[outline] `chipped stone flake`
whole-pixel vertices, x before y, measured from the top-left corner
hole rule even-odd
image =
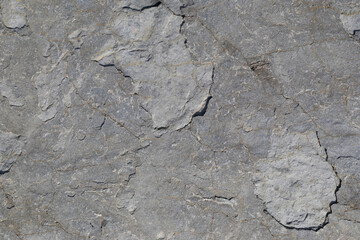
[[[0,84],[0,95],[7,98],[10,106],[14,106],[19,107],[24,106],[24,101],[20,98],[15,96],[11,88],[8,86],[4,84]]]
[[[112,40],[105,44],[102,50],[92,58],[103,66],[111,65],[115,62],[115,67],[135,81],[137,86],[137,94],[145,97],[141,105],[152,115],[153,125],[154,129],[165,129],[169,128],[177,130],[182,128],[190,122],[194,114],[202,110],[205,106],[207,101],[210,96],[209,92],[212,82],[212,72],[213,68],[211,64],[203,65],[196,65],[192,62],[190,54],[185,45],[185,38],[178,32],[182,23],[182,18],[174,15],[162,5],[158,7],[145,10],[141,12],[134,12],[127,18],[121,15],[115,19],[112,25],[113,30],[121,39],[116,43]]]
[[[174,14],[181,15],[181,10],[182,8],[187,6],[192,5],[194,4],[193,0],[181,0],[183,1],[177,0],[164,0],[162,1]]]
[[[46,122],[54,118],[55,117],[57,112],[56,107],[52,106],[51,107],[47,109],[43,112],[41,112],[38,116],[38,118],[42,120],[44,122]]]
[[[9,28],[21,28],[25,26],[27,22],[26,17],[26,10],[24,6],[22,1],[18,0],[4,0],[1,5],[2,13],[2,19],[5,26]]]
[[[326,154],[323,148],[318,143],[316,134],[313,131],[301,134],[291,133],[273,133],[272,138],[272,147],[268,154],[268,158],[262,160],[257,164],[255,176],[253,180],[256,188],[255,193],[263,200],[267,212],[283,225],[290,228],[307,229],[318,229],[324,224],[327,214],[331,211],[330,204],[336,201],[335,192],[339,183],[339,181],[331,166],[326,160]]]
[[[159,1],[157,0],[123,0],[122,2],[121,0],[119,4],[123,7],[127,7],[132,9],[139,10],[139,11],[143,9],[148,7],[153,6],[159,3]]]
[[[22,152],[22,148],[24,144],[24,143],[21,139],[20,141],[20,136],[10,132],[4,132],[0,130],[0,174],[2,174],[9,171],[10,169]]]
[[[343,24],[345,29],[349,34],[354,35],[355,35],[357,31],[360,31],[360,14],[354,14],[350,15],[346,14],[342,14],[341,13],[340,18]]]
[[[83,43],[83,39],[82,38],[87,35],[85,33],[86,29],[77,29],[68,36],[69,41],[70,41],[75,49],[80,49]]]

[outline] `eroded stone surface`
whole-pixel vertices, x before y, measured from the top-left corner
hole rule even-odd
[[[26,9],[22,1],[20,0],[3,0],[1,3],[2,16],[2,20],[5,26],[9,28],[21,28],[25,26],[27,22],[26,17]]]
[[[2,174],[8,172],[12,166],[16,161],[21,154],[24,143],[22,139],[20,139],[20,136],[10,132],[6,132],[0,131],[0,174]]]
[[[135,93],[143,97],[142,105],[152,116],[154,129],[163,129],[170,128],[176,130],[182,128],[188,124],[195,113],[201,112],[210,96],[209,92],[212,82],[213,65],[209,64],[195,64],[192,60],[185,44],[185,39],[179,32],[183,21],[181,17],[174,15],[164,7],[146,9],[140,12],[128,12],[132,15],[126,19],[122,13],[111,22],[111,28],[119,39],[110,39],[98,53],[92,58],[104,66],[113,65],[125,75],[131,77],[135,82]]]
[[[257,163],[254,181],[256,187],[255,192],[264,202],[267,211],[277,220],[282,224],[288,227],[300,228],[317,229],[321,227],[324,223],[327,215],[330,211],[330,205],[336,201],[335,192],[339,184],[339,180],[336,175],[332,167],[326,160],[326,154],[324,149],[320,146],[315,132],[307,132],[300,134],[289,134],[282,132],[274,132],[271,137],[271,146],[267,158]]]
[[[0,92],[2,96],[8,99],[10,106],[16,106],[20,107],[24,105],[24,101],[19,97],[15,96],[12,89],[8,86],[4,84],[1,84],[0,87]]]
[[[358,34],[358,33],[360,30],[360,14],[351,14],[349,15],[345,14],[341,14],[341,19],[345,29],[349,34],[353,35]]]
[[[1,7],[0,40],[0,149],[4,172],[0,176],[0,239],[71,239],[80,240],[109,239],[162,239],[166,240],[251,239],[332,239],[357,240],[360,233],[359,217],[360,101],[360,47],[357,35],[346,27],[344,16],[357,16],[360,5],[358,0],[275,0],[271,1],[255,0],[93,0],[49,1],[35,0],[19,1],[0,0]],[[5,5],[18,10],[7,11]]]

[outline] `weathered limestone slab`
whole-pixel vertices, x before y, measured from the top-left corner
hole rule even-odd
[[[6,132],[0,131],[0,174],[2,174],[8,172],[17,159],[21,154],[22,152],[22,148],[24,144],[23,140],[20,139],[20,136],[10,132]]]
[[[26,10],[24,5],[21,0],[3,0],[1,4],[2,16],[2,20],[5,26],[9,28],[21,28],[25,26],[27,22],[26,16]]]
[[[345,29],[349,34],[354,35],[359,31],[360,31],[360,14],[341,14],[340,17]]]
[[[256,172],[254,176],[255,192],[264,202],[266,211],[274,217],[279,222],[286,227],[302,229],[317,229],[323,226],[326,220],[327,214],[331,211],[330,205],[336,201],[336,197],[335,192],[339,184],[339,180],[332,167],[326,160],[327,157],[324,149],[319,143],[315,132],[295,133],[290,134],[285,132],[275,130],[271,138],[271,149],[269,150],[268,157],[259,161],[256,166]]]
[[[193,115],[203,110],[210,96],[209,90],[212,84],[212,77],[213,67],[210,63],[200,65],[192,62],[190,54],[185,44],[185,39],[179,32],[183,21],[180,16],[175,16],[163,6],[155,8],[146,9],[140,12],[130,12],[130,17],[124,19],[124,14],[120,14],[110,25],[112,30],[116,35],[118,39],[112,39],[104,45],[103,49],[94,56],[93,60],[104,66],[113,65],[125,75],[131,77],[135,82],[136,89],[135,93],[143,97],[142,105],[152,116],[154,129],[172,129],[176,130],[185,127],[191,120]]]
[[[207,240],[211,239],[238,240],[357,240],[360,235],[360,87],[359,0],[57,0],[0,0],[0,240],[68,239],[83,240]]]

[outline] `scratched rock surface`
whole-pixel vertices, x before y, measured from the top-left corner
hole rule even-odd
[[[75,239],[133,240],[286,239],[358,239],[360,234],[360,5],[358,0],[207,0],[0,0],[0,239],[10,240]]]

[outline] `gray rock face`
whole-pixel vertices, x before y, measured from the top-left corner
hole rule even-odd
[[[348,33],[353,35],[357,34],[360,30],[360,14],[353,14],[349,15],[345,14],[341,14],[340,18],[342,21],[345,29]]]
[[[10,106],[19,106],[19,107],[24,105],[24,102],[20,99],[15,96],[10,87],[9,87],[4,84],[0,85],[1,96],[7,98]]]
[[[282,224],[288,227],[311,229],[318,229],[324,224],[326,216],[330,211],[330,205],[336,202],[335,192],[339,183],[339,181],[331,165],[326,160],[327,156],[324,150],[320,145],[315,132],[307,132],[299,134],[289,134],[279,131],[275,131],[271,137],[271,147],[266,159],[259,161],[256,166],[257,172],[254,177],[255,188],[255,193],[264,201],[267,211]]]
[[[197,64],[193,62],[185,44],[185,39],[179,32],[183,21],[181,17],[174,15],[162,6],[155,8],[146,9],[140,12],[130,12],[131,16],[126,18],[121,14],[114,19],[110,26],[112,30],[120,40],[110,39],[99,52],[92,58],[103,66],[113,65],[126,76],[131,77],[135,83],[134,93],[143,97],[142,107],[151,114],[155,129],[164,129],[169,128],[177,130],[187,125],[195,113],[201,112],[210,96],[209,92],[212,82],[212,75],[213,67],[211,63]]]
[[[24,143],[21,139],[20,141],[20,136],[10,132],[4,132],[0,131],[0,174],[4,174],[4,173],[9,171],[12,166],[16,161],[19,156],[21,155]]]
[[[2,18],[3,22],[6,27],[11,28],[21,28],[25,26],[27,21],[26,18],[26,10],[24,5],[22,1],[18,0],[4,0],[1,2]]]
[[[25,0],[0,0],[0,239],[13,240],[57,239],[92,240],[207,240],[211,239],[270,240],[297,239],[358,240],[360,233],[360,84],[360,49],[358,20],[360,5],[359,0],[206,0]]]

